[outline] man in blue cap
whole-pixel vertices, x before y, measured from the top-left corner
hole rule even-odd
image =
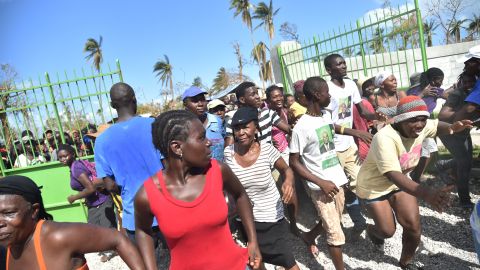
[[[182,98],[185,109],[197,115],[199,119],[203,124],[205,128],[206,132],[206,136],[211,142],[210,148],[212,152],[212,158],[213,158],[219,161],[223,161],[224,146],[225,130],[223,126],[223,121],[216,115],[208,113],[207,106],[207,101],[205,97],[206,91],[203,90],[195,86],[191,86],[190,88],[186,89],[182,95]]]

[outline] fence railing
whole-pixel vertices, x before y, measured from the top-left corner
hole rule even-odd
[[[93,153],[93,141],[85,134],[95,132],[98,125],[102,123],[112,122],[115,116],[109,104],[109,90],[112,84],[123,80],[119,60],[113,70],[109,65],[99,72],[92,69],[88,74],[83,68],[78,74],[75,70],[69,75],[66,71],[62,74],[53,74],[45,73],[44,77],[39,77],[36,81],[29,79],[20,83],[12,83],[8,85],[3,85],[0,94],[0,118],[2,126],[0,130],[0,142],[2,146],[2,158],[0,165],[2,175],[13,174],[22,168],[29,167],[44,166],[56,160],[56,149],[60,143],[66,143],[75,147],[78,156],[87,157]]]
[[[412,4],[407,4],[394,8],[392,7],[374,10],[352,23],[307,40],[302,43],[292,42],[278,47],[277,51],[285,90],[291,92],[292,85],[295,81],[313,76],[328,76],[322,60],[329,54],[338,53],[345,58],[348,68],[348,77],[357,79],[361,76],[372,77],[380,70],[389,69],[395,74],[400,87],[407,87],[409,83],[409,76],[414,72],[428,69],[422,20],[417,0]]]

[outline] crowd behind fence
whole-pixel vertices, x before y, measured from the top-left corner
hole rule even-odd
[[[39,77],[37,81],[30,79],[19,84],[5,85],[0,93],[0,118],[2,125],[0,132],[1,153],[2,157],[0,164],[3,176],[7,172],[14,171],[24,167],[38,165],[56,161],[56,150],[59,144],[69,144],[75,147],[78,157],[87,157],[93,154],[94,139],[87,135],[97,132],[97,126],[102,123],[113,123],[115,116],[109,104],[109,89],[114,83],[123,81],[119,60],[113,70],[109,64],[106,69],[98,72],[92,69],[88,74],[83,68],[78,74],[75,70],[70,75],[65,71],[62,78],[58,72],[52,79],[50,74],[46,73],[44,78]]]
[[[399,87],[407,87],[409,83],[409,77],[412,73],[424,71],[428,68],[423,29],[423,24],[417,0],[412,4],[407,4],[393,8],[379,9],[369,13],[362,18],[353,23],[314,37],[301,43],[292,42],[288,45],[278,47],[277,52],[283,79],[283,84],[288,92],[292,91],[291,86],[295,81],[313,76],[328,76],[323,64],[323,58],[332,53],[337,53],[345,57],[348,67],[348,76],[352,78],[358,78],[362,76],[372,77],[380,71],[389,68],[395,75],[399,83]]]

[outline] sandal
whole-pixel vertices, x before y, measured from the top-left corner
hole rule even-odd
[[[117,256],[117,253],[113,251],[111,252],[106,252],[101,256],[100,261],[103,263],[107,262],[116,256]]]
[[[308,239],[307,237],[307,233],[305,232],[300,231],[299,234],[300,238],[304,241],[303,242],[309,247],[310,253],[315,259],[319,254],[319,251],[317,247],[314,239]]]

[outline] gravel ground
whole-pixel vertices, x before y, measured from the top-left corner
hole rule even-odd
[[[422,244],[416,255],[415,260],[424,265],[424,269],[480,269],[474,249],[472,235],[469,223],[470,212],[459,208],[456,194],[451,194],[455,197],[452,206],[443,213],[435,212],[420,201],[420,210],[422,226]],[[343,220],[347,242],[343,250],[345,264],[347,269],[401,269],[397,266],[401,251],[401,242],[402,227],[398,226],[395,235],[385,241],[385,253],[381,254],[375,250],[363,231],[360,239],[355,242],[349,242],[348,237],[353,225],[348,215],[344,213]],[[293,235],[288,240],[297,261],[301,269],[335,269],[329,257],[323,234],[317,238],[317,243],[320,253],[316,259],[311,256],[305,244]],[[314,227],[316,216],[316,212],[306,193],[298,186],[301,209],[298,220],[299,227],[304,230]],[[121,269],[129,269],[118,256],[106,263],[101,263],[97,254],[88,254],[87,258],[90,269],[102,269],[106,270]],[[480,199],[480,180],[472,179],[471,188],[472,186],[473,201]],[[437,186],[439,182],[428,178],[423,184]],[[265,265],[268,270],[276,268],[270,265]],[[165,264],[166,259],[159,259]],[[160,269],[166,269],[163,265]]]

